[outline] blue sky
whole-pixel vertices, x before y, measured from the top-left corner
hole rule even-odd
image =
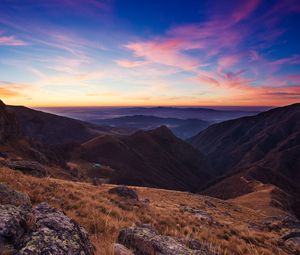
[[[296,0],[266,1],[259,0],[239,1],[193,1],[170,0],[158,1],[117,0],[113,1],[95,0],[78,1],[66,0],[62,1],[2,0],[0,4],[0,98],[10,104],[22,104],[30,106],[70,106],[153,105],[217,105],[221,106],[240,105],[246,106],[269,105],[283,105],[300,101],[300,35],[299,31],[300,19],[300,3]]]

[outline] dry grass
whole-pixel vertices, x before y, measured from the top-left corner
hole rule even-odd
[[[155,226],[161,234],[165,234],[177,237],[184,237],[195,238],[209,243],[218,249],[221,254],[277,255],[292,254],[287,246],[279,247],[277,243],[280,233],[274,232],[266,232],[262,230],[254,230],[250,225],[259,225],[265,215],[245,207],[240,207],[232,203],[208,197],[182,192],[145,188],[136,188],[140,199],[146,198],[150,199],[150,205],[129,205],[116,196],[112,195],[107,192],[113,185],[104,185],[97,187],[89,184],[48,178],[38,178],[27,176],[15,171],[0,167],[0,181],[7,183],[16,189],[28,194],[34,204],[45,201],[62,210],[70,217],[76,220],[87,229],[97,250],[97,254],[113,254],[112,246],[121,228],[141,223],[149,223]],[[181,211],[185,206],[192,207],[205,211],[214,218],[212,222],[201,220],[191,213]]]

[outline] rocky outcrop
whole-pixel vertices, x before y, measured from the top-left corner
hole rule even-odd
[[[213,222],[213,218],[208,213],[197,208],[191,207],[185,206],[187,207],[182,207],[181,210],[183,212],[189,213],[194,215],[195,216],[200,220],[208,221],[209,222]]]
[[[34,229],[35,225],[35,219],[34,215],[29,208],[17,207],[13,205],[0,205],[0,254],[6,255],[15,254],[17,250],[21,247],[24,241],[24,237],[28,234]]]
[[[0,255],[38,255],[42,254],[69,255],[75,254],[86,255],[93,255],[95,250],[89,239],[87,232],[76,222],[65,215],[60,211],[51,207],[46,203],[42,203],[33,208],[27,195],[14,191],[4,184],[0,184]]]
[[[7,205],[22,206],[26,206],[30,207],[31,206],[31,202],[29,197],[28,195],[14,190],[4,183],[0,183],[0,205]]]
[[[19,128],[15,115],[9,112],[8,111],[6,106],[0,99],[0,143],[4,143],[6,142],[10,139],[12,139],[16,138],[19,134]]]
[[[117,242],[121,244],[134,251],[134,254],[152,255],[156,254],[163,255],[176,255],[180,254],[189,255],[217,255],[217,253],[212,250],[212,246],[208,246],[198,241],[194,240],[192,242],[188,240],[184,241],[168,236],[158,234],[156,230],[152,228],[146,227],[130,227],[124,229],[120,231]]]
[[[113,188],[108,191],[111,194],[115,194],[121,197],[127,198],[130,199],[138,200],[138,196],[135,190],[132,189],[125,186],[118,186]]]
[[[8,161],[7,164],[8,167],[15,170],[18,170],[26,174],[29,174],[34,176],[41,177],[47,176],[47,171],[45,167],[41,164],[35,161],[20,160],[18,161]]]

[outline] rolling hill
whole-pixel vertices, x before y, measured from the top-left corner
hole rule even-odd
[[[117,137],[108,135],[100,136],[84,143],[77,149],[74,157],[89,162],[97,162],[115,169],[115,173],[111,178],[111,183],[144,186],[157,187],[171,189],[182,190],[197,191],[211,179],[209,166],[202,154],[187,143],[177,138],[167,127],[164,126],[150,131],[139,131],[129,136]]]

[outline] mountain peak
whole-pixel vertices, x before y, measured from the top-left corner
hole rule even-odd
[[[165,137],[169,137],[171,136],[173,137],[174,135],[170,129],[165,125],[163,125],[159,127],[150,131],[153,134]]]
[[[0,98],[0,109],[2,109],[6,107],[6,106],[2,100]]]

